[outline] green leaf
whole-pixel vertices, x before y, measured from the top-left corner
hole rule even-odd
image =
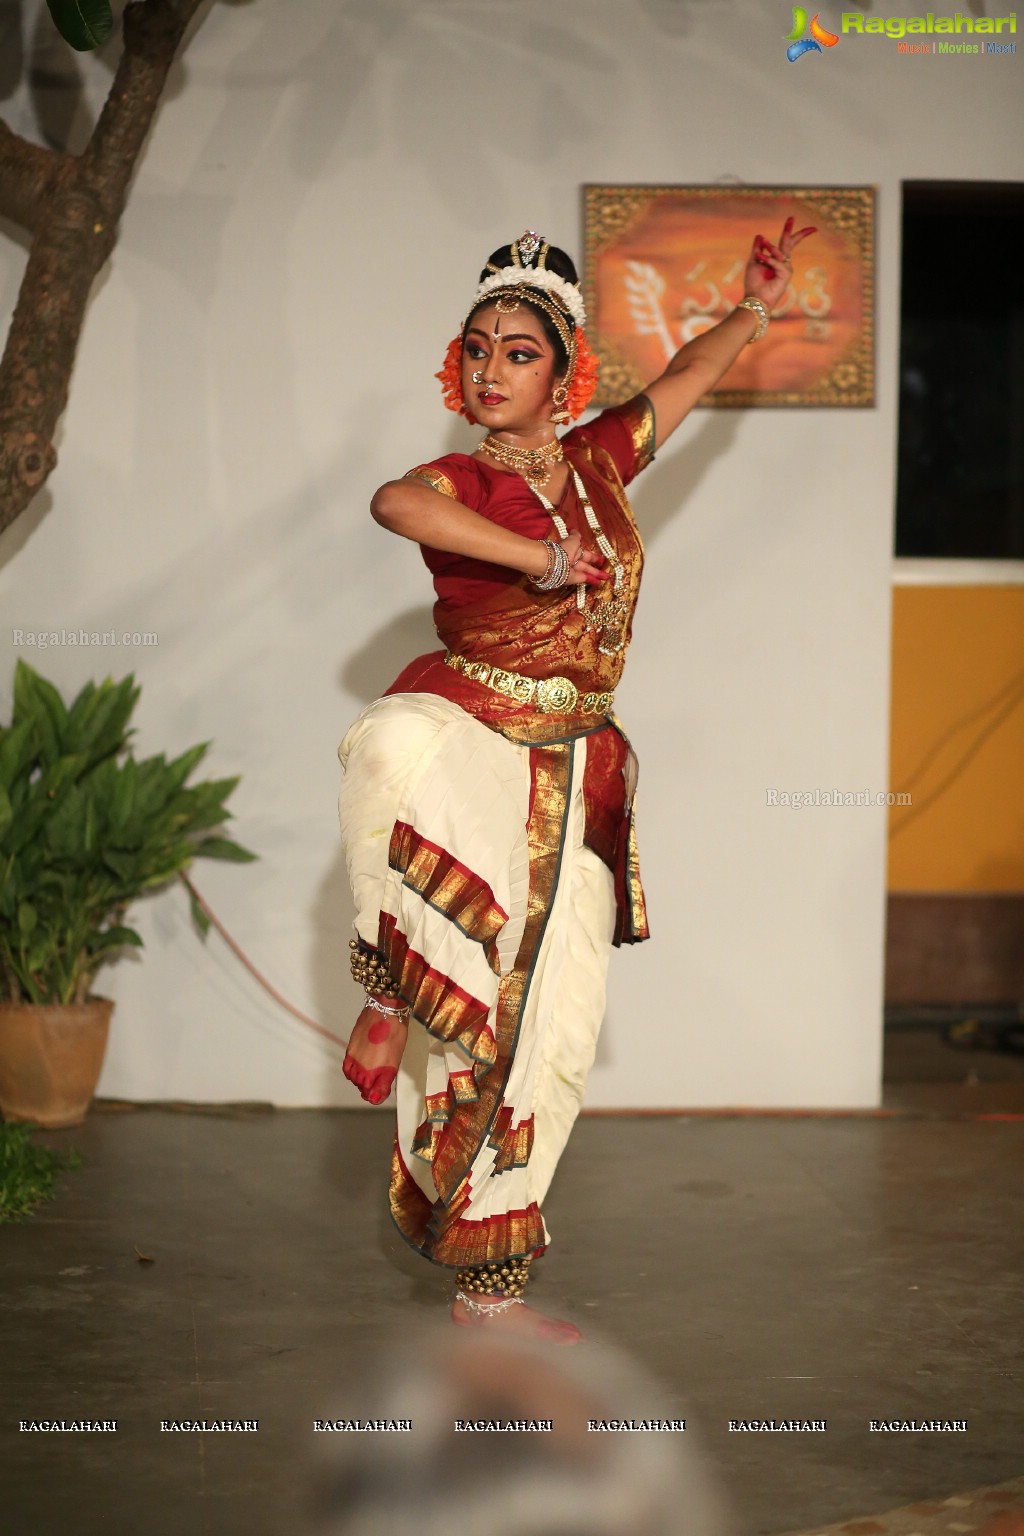
[[[127,724],[141,692],[141,687],[134,684],[134,674],[129,674],[116,685],[108,678],[100,687],[101,698],[90,726],[90,738],[91,750],[98,759],[125,747],[135,732]]]
[[[84,851],[88,854],[95,854],[97,846],[97,810],[93,798],[87,798],[86,803],[83,831],[83,843]]]
[[[131,732],[126,731],[126,725],[141,690],[134,686],[134,674],[130,674],[117,685],[109,678],[90,693],[91,684],[86,686],[72,705],[65,736],[65,747],[87,752],[93,762],[98,762],[122,748]]]
[[[43,823],[43,831],[47,846],[51,852],[64,858],[72,858],[84,850],[85,812],[82,795],[77,784],[71,783],[51,816]]]
[[[62,37],[77,51],[88,51],[96,48],[106,40],[113,28],[113,15],[108,0],[47,0],[52,19]]]
[[[29,971],[34,973],[42,970],[46,962],[55,949],[53,942],[49,935],[43,934],[29,947],[26,962]]]
[[[192,917],[204,940],[211,926],[210,919],[199,903],[193,891],[189,888],[189,897]]]
[[[19,775],[30,767],[34,755],[32,741],[32,724],[30,720],[24,720],[0,733],[0,785],[9,790]]]
[[[61,752],[64,731],[67,725],[68,713],[56,687],[19,658],[15,673],[13,725],[24,719],[30,719],[34,723],[41,752],[45,762],[55,761]]]
[[[37,842],[40,827],[55,813],[66,790],[80,775],[86,761],[84,757],[72,755],[60,758],[48,766],[39,778],[23,795],[24,803],[18,809],[6,840],[9,848],[13,853],[19,853]]]
[[[124,881],[130,880],[135,873],[136,860],[134,855],[118,851],[114,849],[104,849],[102,856],[103,863]]]
[[[30,902],[24,901],[19,904],[17,917],[19,930],[25,937],[32,933],[37,925],[38,915],[36,910]]]
[[[194,855],[235,862],[248,862],[257,860],[259,856],[230,839],[221,837],[207,837],[195,846]]]
[[[95,956],[107,950],[127,945],[139,948],[143,948],[143,940],[136,930],[126,926],[115,925],[90,938],[87,945],[91,955]]]
[[[199,744],[186,751],[167,765],[169,784],[173,790],[179,789],[204,756],[212,743],[208,741]]]
[[[120,768],[114,786],[114,791],[110,809],[110,826],[115,834],[124,830],[134,803],[138,774],[138,768],[134,758],[128,758]]]
[[[0,782],[0,840],[4,836],[13,819],[13,814],[8,793],[5,787]]]
[[[100,694],[95,684],[90,679],[83,687],[70,706],[68,720],[68,732],[75,740],[80,740],[83,729],[95,710]]]
[[[178,827],[191,833],[220,826],[223,822],[233,819],[232,813],[223,803],[233,791],[239,781],[239,776],[218,780],[207,780],[180,790],[170,805]]]

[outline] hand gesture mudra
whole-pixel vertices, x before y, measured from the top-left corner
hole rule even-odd
[[[584,546],[581,535],[577,532],[571,532],[566,538],[560,541],[569,558],[569,569],[566,579],[566,584],[576,585],[587,584],[599,584],[609,579],[611,574],[606,568],[606,558],[600,550],[589,546]]]
[[[761,300],[769,314],[781,300],[792,277],[792,253],[798,243],[816,231],[817,226],[808,226],[796,232],[792,231],[795,219],[791,216],[785,221],[778,245],[774,245],[759,234],[754,237],[751,254],[744,272],[744,294]]]

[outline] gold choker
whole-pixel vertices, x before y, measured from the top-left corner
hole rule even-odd
[[[563,449],[560,441],[556,437],[539,449],[520,449],[488,435],[480,445],[481,449],[506,467],[522,475],[533,490],[548,483],[554,465],[563,460]]]

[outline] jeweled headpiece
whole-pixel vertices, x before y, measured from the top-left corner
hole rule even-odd
[[[538,289],[543,291],[576,326],[583,327],[586,323],[585,306],[578,286],[545,267],[545,262],[550,244],[534,231],[528,229],[518,240],[511,243],[512,265],[499,267],[492,263],[487,264],[488,276],[481,281],[473,296],[467,315],[484,299],[500,289]]]

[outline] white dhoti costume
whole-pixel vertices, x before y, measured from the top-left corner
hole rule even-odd
[[[615,884],[609,866],[584,842],[587,736],[537,747],[512,742],[447,699],[428,693],[397,693],[378,699],[358,716],[338,749],[344,775],[338,802],[342,836],[356,907],[355,932],[383,953],[410,1009],[410,1036],[397,1081],[397,1123],[390,1190],[391,1213],[407,1241],[438,1263],[458,1266],[542,1251],[550,1238],[540,1208],[580,1107],[604,1012],[606,975],[616,916]]]

